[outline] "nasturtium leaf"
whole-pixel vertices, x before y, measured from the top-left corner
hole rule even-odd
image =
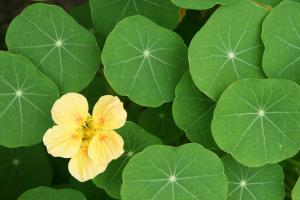
[[[211,130],[210,127],[214,109],[215,103],[201,92],[198,89],[194,84],[188,71],[182,78],[176,88],[175,94],[175,98],[173,104],[173,113],[174,119],[176,123],[181,129],[185,131],[188,139],[193,142],[199,143],[204,146],[208,148],[217,148],[211,134]]]
[[[182,136],[183,132],[177,127],[172,116],[172,109],[171,104],[168,103],[158,108],[149,108],[144,111],[140,116],[139,121],[139,125],[143,127],[146,130],[160,138],[165,144],[173,144],[179,140],[180,136]]]
[[[229,153],[238,161],[243,164],[250,167],[257,167],[269,163],[276,163],[293,156],[298,152],[300,145],[300,108],[299,104],[300,94],[300,87],[295,83],[289,80],[269,79],[257,80],[259,79],[248,79],[246,80],[241,80],[233,84],[221,95],[214,112],[214,117],[212,123],[212,131],[214,139],[220,148]]]
[[[113,29],[118,22],[124,18],[135,15],[141,15],[146,17],[159,24],[164,27],[172,29],[176,27],[179,22],[179,8],[172,4],[170,0],[90,0],[89,3],[90,3],[92,18],[94,24],[96,28],[103,36],[107,36]]]
[[[123,183],[121,191],[122,200],[159,199],[176,199],[193,200],[197,199],[206,200],[225,200],[227,196],[227,180],[224,173],[224,168],[220,159],[212,152],[202,147],[200,144],[190,143],[178,147],[174,147],[158,145],[153,145],[147,148],[143,151],[132,158],[123,171]]]
[[[121,95],[128,96],[134,102],[140,105],[152,107],[157,107],[166,102],[172,101],[174,97],[174,91],[177,83],[187,67],[187,49],[181,37],[175,33],[160,26],[148,19],[142,16],[132,16],[122,20],[109,35],[105,43],[102,56],[102,60],[104,65],[104,73],[109,83],[116,92]]]
[[[42,148],[42,144],[29,147],[23,147],[11,149],[0,146],[0,187],[0,199],[7,200],[11,200],[16,199],[20,195],[26,190],[41,185],[51,185],[52,173],[51,166],[47,158],[45,150]]]
[[[272,7],[277,5],[284,0],[255,0],[256,2],[271,6],[272,6]]]
[[[231,4],[239,0],[171,0],[173,3],[179,7],[188,8],[186,9],[202,10],[211,8],[216,5],[218,4],[221,5],[226,5]]]
[[[73,178],[72,177],[68,186],[71,188],[81,192],[84,194],[87,200],[113,200],[105,191],[100,189],[94,185],[92,181],[82,182],[80,182]]]
[[[93,179],[94,184],[99,187],[105,189],[109,195],[115,198],[120,199],[120,193],[122,182],[122,173],[124,168],[130,159],[137,153],[143,150],[146,146],[157,144],[161,144],[160,140],[154,136],[150,134],[134,123],[129,121],[125,125],[125,126],[118,130],[117,131],[121,136],[124,140],[124,149],[125,153],[118,159],[111,162],[105,172],[99,175]]]
[[[274,8],[266,18],[263,24],[262,40],[265,46],[265,50],[263,58],[263,68],[267,76],[273,78],[281,78],[293,80],[299,84],[300,82],[300,67],[299,69],[300,61],[300,28],[299,24],[300,12],[300,4],[294,1],[286,0],[279,5]]]
[[[299,177],[292,191],[292,200],[300,200],[300,179]]]
[[[195,36],[192,41],[189,50],[189,58],[191,75],[197,87],[208,96],[214,100],[217,100],[224,90],[233,82],[245,78],[263,78],[264,76],[261,66],[261,62],[263,51],[263,47],[260,36],[261,32],[261,24],[268,10],[258,6],[253,2],[249,0],[244,0],[228,6],[221,6],[210,18],[207,22]]]
[[[29,60],[21,55],[13,54],[1,51],[0,54],[0,129],[0,145],[11,147],[28,146],[39,143],[42,139],[42,137],[47,129],[51,126],[52,122],[50,112],[53,103],[58,97],[58,90],[55,84],[47,77],[38,70],[36,68]]]
[[[80,192],[72,189],[56,189],[48,187],[41,186],[36,188],[28,190],[19,197],[18,200],[86,200],[85,196]]]
[[[40,3],[36,3],[26,8],[22,13],[13,20],[8,29],[6,36],[6,41],[9,51],[22,54],[28,57],[36,66],[40,70],[52,79],[58,86],[61,92],[75,91],[79,91],[86,87],[93,78],[100,64],[100,52],[95,37],[87,30],[80,25],[61,8],[57,6],[44,4]]]
[[[222,158],[225,169],[225,173],[227,177],[229,185],[228,190],[228,200],[263,200],[283,200],[285,195],[284,184],[284,176],[282,168],[279,164],[272,164],[257,168],[251,168],[241,165],[230,156],[226,156]]]

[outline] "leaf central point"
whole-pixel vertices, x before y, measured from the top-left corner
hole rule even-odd
[[[227,55],[229,59],[234,59],[235,57],[235,53],[233,52],[229,52]]]
[[[176,176],[172,175],[169,177],[169,181],[172,182],[176,182]]]
[[[265,115],[265,111],[261,109],[258,111],[258,115],[261,116],[261,117]]]
[[[55,42],[55,46],[60,47],[63,45],[62,39],[61,41],[60,39]]]
[[[144,52],[143,51],[144,57],[149,57],[150,53],[150,51],[148,50],[146,50]]]
[[[245,187],[247,183],[245,180],[242,180],[240,183],[240,187]]]
[[[17,97],[22,96],[23,92],[21,90],[17,90],[16,92],[16,96],[19,96]]]

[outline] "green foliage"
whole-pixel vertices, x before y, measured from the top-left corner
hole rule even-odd
[[[257,6],[251,1],[245,0],[229,6],[220,7],[202,28],[195,36],[192,41],[189,50],[189,58],[191,75],[197,87],[213,100],[217,100],[224,90],[233,82],[245,78],[263,78],[264,76],[261,67],[261,61],[263,50],[260,37],[261,28],[261,24],[267,12],[265,9]]]
[[[109,35],[105,43],[102,55],[102,61],[104,65],[104,72],[105,76],[112,87],[116,92],[122,95],[127,96],[134,102],[141,105],[151,107],[157,107],[166,102],[172,101],[174,97],[174,90],[183,72],[186,70],[187,62],[186,56],[187,50],[180,36],[171,31],[159,26],[143,16],[133,16],[122,20]]]
[[[273,9],[267,17],[263,24],[263,28],[262,37],[266,50],[264,52],[263,63],[263,67],[265,72],[268,77],[273,78],[282,78],[292,80],[300,84],[300,71],[298,67],[300,63],[299,53],[300,47],[300,28],[297,22],[300,16],[300,14],[298,11],[300,8],[300,4],[289,0],[282,3],[278,6]]]
[[[59,7],[51,5],[37,3],[30,6],[23,11],[22,14],[16,17],[11,24],[6,35],[6,43],[10,52],[18,53],[27,56],[36,66],[40,70],[54,80],[61,92],[79,91],[86,87],[93,78],[100,64],[100,51],[93,35],[81,26],[68,15],[64,10]]]
[[[130,159],[137,153],[143,150],[146,146],[157,144],[161,144],[160,140],[154,136],[153,136],[134,123],[129,121],[125,124],[126,125],[117,131],[124,139],[125,144],[124,148],[125,152],[122,157],[110,163],[106,172],[99,175],[93,179],[95,185],[106,190],[108,194],[115,198],[120,198],[120,191],[122,183],[122,173],[124,168]]]
[[[173,115],[176,123],[182,130],[186,131],[186,135],[190,141],[199,143],[208,148],[216,148],[216,146],[211,135],[210,125],[211,119],[212,121],[213,110],[215,106],[215,103],[201,92],[197,88],[194,84],[188,71],[182,78],[176,88],[175,94],[176,94],[173,104]]]
[[[51,124],[50,110],[54,101],[58,98],[58,90],[56,86],[52,81],[39,71],[35,67],[28,59],[20,55],[17,55],[5,52],[0,52],[0,70],[1,74],[0,79],[0,130],[2,134],[0,136],[0,144],[7,147],[11,147],[28,146],[36,144],[40,142],[44,133]]]
[[[123,200],[156,199],[181,199],[190,200],[195,199],[212,200],[225,200],[227,192],[227,180],[224,174],[224,169],[221,160],[212,152],[205,149],[199,144],[192,143],[177,147],[171,147],[159,145],[155,145],[148,147],[142,152],[137,155],[133,158],[131,160],[125,168],[123,174],[123,183],[121,193]]]
[[[0,188],[1,199],[12,200],[17,199],[18,196],[26,190],[41,185],[50,185],[52,177],[52,171],[51,166],[46,156],[45,151],[41,145],[36,145],[29,147],[22,147],[13,149],[5,148],[0,146],[0,178],[1,176],[0,183],[1,187]]]
[[[222,158],[225,168],[225,173],[228,179],[229,187],[228,198],[229,200],[244,199],[275,200],[279,200],[283,199],[285,194],[283,181],[284,177],[283,171],[280,165],[276,164],[268,165],[258,168],[250,168],[242,165],[237,162],[230,156],[226,156]]]
[[[93,21],[96,28],[103,36],[107,36],[112,30],[117,23],[124,18],[135,15],[140,15],[144,16],[161,25],[170,29],[175,28],[179,20],[179,8],[174,5],[168,0],[89,0],[90,4],[92,16]]]
[[[40,199],[59,200],[86,200],[85,196],[81,193],[75,190],[71,189],[55,189],[41,186],[33,189],[31,189],[22,194],[18,199],[19,200],[36,200]]]
[[[234,2],[239,1],[237,0],[171,0],[174,4],[180,7],[191,9],[200,10],[208,9],[218,4],[221,5],[226,5],[231,4]]]
[[[257,167],[262,166],[268,163],[276,163],[293,156],[297,153],[300,146],[300,135],[298,134],[300,127],[298,123],[300,119],[300,109],[299,105],[300,93],[300,86],[293,82],[287,80],[271,79],[259,80],[255,79],[239,80],[233,84],[223,93],[218,102],[214,113],[214,117],[212,123],[212,130],[214,139],[220,148],[229,153],[239,162],[247,166]]]
[[[4,41],[9,50],[0,52],[0,200],[15,200],[166,200],[300,200],[300,184],[297,180],[300,175],[300,35],[300,0],[91,0],[73,7],[72,0],[66,12],[61,6],[44,3],[32,3],[10,22]],[[88,101],[90,111],[102,95],[119,96],[127,112],[127,123],[116,131],[124,140],[124,153],[109,163],[105,171],[84,183],[71,177],[68,168],[68,160],[50,156],[41,143],[46,130],[52,126],[51,109],[55,101],[62,95],[71,92],[76,92],[84,95]],[[106,144],[108,149],[115,145]]]

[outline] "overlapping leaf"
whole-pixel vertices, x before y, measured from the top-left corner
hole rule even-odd
[[[211,8],[216,5],[218,4],[221,5],[226,5],[231,4],[239,0],[171,0],[174,4],[180,7],[187,8],[187,9],[202,10]]]
[[[28,190],[19,197],[18,200],[45,200],[43,199],[52,200],[86,200],[85,196],[80,192],[72,189],[56,189],[48,187],[41,186],[36,188]]]
[[[44,133],[52,124],[50,110],[54,101],[58,98],[58,90],[55,84],[43,74],[37,70],[35,66],[26,58],[20,55],[16,55],[5,52],[0,52],[0,131],[0,145],[8,147],[12,147],[27,146],[39,143],[41,140]]]
[[[300,28],[299,23],[300,13],[299,11],[300,7],[300,3],[294,2],[295,1],[286,0],[279,5],[273,9],[267,17],[263,24],[262,38],[265,46],[265,50],[263,58],[263,67],[265,72],[268,77],[275,78],[280,78],[289,79],[294,81],[300,84],[300,67],[299,69],[300,61]]]
[[[175,97],[173,104],[173,113],[174,119],[176,123],[181,129],[185,131],[188,138],[193,142],[199,143],[208,148],[217,148],[213,140],[211,133],[210,126],[215,105],[215,103],[202,93],[198,89],[194,84],[188,71],[182,78],[176,88]]]
[[[295,185],[292,191],[292,200],[300,200],[300,180],[298,177],[298,180]]]
[[[95,185],[106,190],[108,194],[115,198],[120,199],[120,193],[122,181],[122,173],[124,168],[133,155],[141,151],[146,147],[150,145],[157,144],[161,144],[160,140],[154,136],[150,134],[134,123],[132,122],[127,122],[124,127],[118,130],[118,132],[124,140],[124,147],[125,153],[118,159],[109,164],[107,170],[103,173],[94,178],[93,181]]]
[[[258,6],[253,2],[249,0],[244,0],[231,5],[218,8],[208,21],[195,36],[192,41],[189,50],[189,58],[191,75],[197,87],[208,96],[214,100],[217,100],[223,91],[233,82],[245,78],[263,78],[264,76],[261,67],[261,63],[263,48],[260,37],[261,33],[261,24],[268,10]]]
[[[75,91],[79,91],[86,87],[93,78],[100,64],[100,52],[96,40],[92,34],[81,26],[62,9],[58,6],[36,3],[26,8],[21,15],[17,16],[9,26],[6,36],[6,41],[9,51],[22,54],[28,57],[36,66],[40,70],[52,79],[58,86],[61,92]]]
[[[172,111],[171,104],[164,104],[164,105],[158,108],[150,108],[146,110],[140,115],[139,120],[139,124],[146,130],[155,135],[159,138],[165,143],[163,144],[173,144],[179,140],[180,136],[182,136],[183,132],[177,127],[172,116]]]
[[[120,21],[108,37],[104,46],[102,57],[104,68],[104,72],[105,76],[112,87],[118,94],[127,96],[136,103],[144,106],[157,107],[164,103],[173,100],[175,88],[177,83],[187,67],[187,49],[181,37],[175,33],[159,26],[143,16],[133,16]]]
[[[148,147],[142,152],[132,158],[123,171],[123,183],[121,193],[122,200],[159,199],[176,199],[193,200],[197,199],[206,200],[225,200],[227,192],[227,181],[223,170],[223,165],[219,158],[213,153],[205,149],[200,144],[188,144],[178,147],[172,147],[155,145]]]
[[[5,148],[0,146],[0,186],[0,194],[1,199],[6,200],[10,200],[17,199],[18,196],[26,190],[41,185],[50,185],[52,178],[52,173],[51,166],[43,149],[41,145],[38,145],[30,147],[23,147],[11,149]]]
[[[293,156],[298,152],[300,145],[300,108],[299,104],[300,94],[300,87],[295,83],[287,80],[267,79],[263,80],[249,79],[239,81],[233,84],[223,93],[218,102],[215,110],[212,125],[212,131],[214,139],[220,148],[227,152],[231,153],[234,158],[241,163],[247,166],[254,167],[262,166],[267,163],[276,163]]]
[[[276,164],[268,165],[258,168],[250,168],[242,165],[237,162],[230,156],[226,156],[222,158],[224,165],[225,169],[225,173],[227,177],[229,184],[228,200],[244,200],[248,199],[259,200],[280,200],[284,199],[285,194],[284,187],[284,176],[283,171],[280,165]]]
[[[124,18],[129,16],[138,15],[142,15],[163,26],[171,29],[175,28],[179,21],[179,8],[174,5],[168,0],[90,0],[89,3],[90,3],[91,11],[93,22],[98,31],[104,36],[107,36],[117,23]]]

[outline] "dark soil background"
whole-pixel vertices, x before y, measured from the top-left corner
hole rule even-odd
[[[69,10],[75,6],[88,1],[86,0],[0,0],[0,50],[5,50],[7,49],[5,43],[5,34],[8,26],[15,16],[19,15],[22,11],[24,8],[33,3],[40,2],[45,2],[53,4],[59,5],[68,11]]]

